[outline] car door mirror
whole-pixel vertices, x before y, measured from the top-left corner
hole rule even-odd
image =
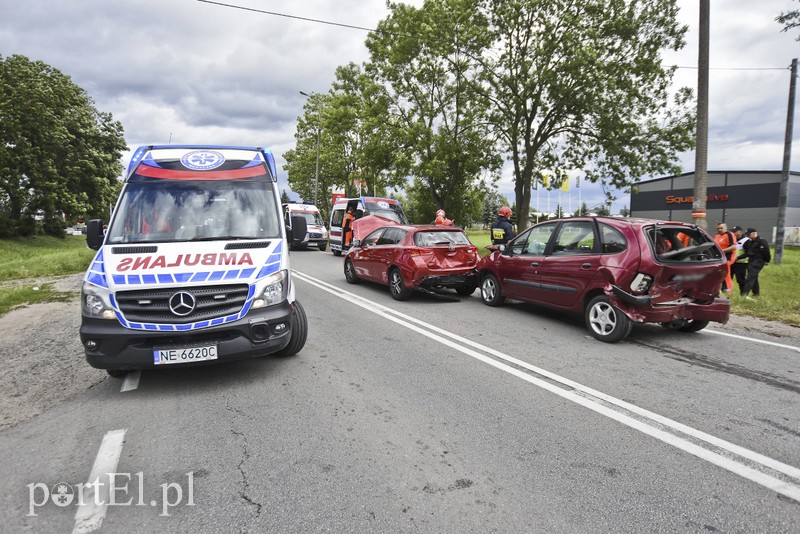
[[[358,247],[361,246],[361,240],[359,239],[354,239],[352,242],[352,246],[354,247]]]

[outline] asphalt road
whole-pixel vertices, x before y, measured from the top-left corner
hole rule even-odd
[[[515,302],[496,309],[482,305],[478,293],[454,303],[419,294],[403,303],[392,301],[387,288],[368,284],[348,285],[343,278],[341,258],[313,250],[292,252],[296,290],[310,320],[309,340],[300,355],[285,359],[267,358],[225,365],[147,371],[118,381],[91,369],[53,384],[60,389],[78,383],[70,394],[0,432],[0,532],[168,531],[172,532],[800,532],[800,354],[798,338],[716,327],[692,335],[639,325],[628,340],[611,346],[592,339],[580,319]],[[9,361],[30,349],[83,368],[73,303],[26,320],[5,319],[0,354]],[[108,471],[116,473],[111,505],[107,483],[79,507],[77,487]],[[33,364],[29,377],[18,372],[12,380],[22,395],[44,377]],[[11,334],[18,329],[27,333],[25,343]]]

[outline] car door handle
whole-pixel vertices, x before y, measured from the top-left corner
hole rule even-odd
[[[590,269],[592,266],[592,264],[588,262],[581,264],[581,268],[584,269]]]
[[[531,267],[537,267],[539,266],[539,262],[533,262],[529,265],[531,265]]]

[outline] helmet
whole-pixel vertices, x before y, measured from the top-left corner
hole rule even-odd
[[[442,209],[440,209],[436,211],[436,216],[437,218],[440,217],[444,218],[445,216],[446,215],[444,210]]]
[[[499,215],[506,217],[510,217],[512,213],[512,212],[511,208],[507,206],[504,206],[499,209]]]

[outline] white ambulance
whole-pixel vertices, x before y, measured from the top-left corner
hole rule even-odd
[[[281,208],[274,157],[269,150],[257,147],[182,146],[140,146],[132,157],[122,190],[106,231],[101,220],[91,220],[87,226],[87,246],[98,251],[83,280],[80,336],[88,363],[118,377],[130,370],[226,361],[265,355],[292,356],[304,348],[308,329],[306,314],[296,296],[289,263],[288,244]],[[293,221],[293,239],[302,239],[307,232],[304,217]]]
[[[283,208],[285,223],[287,227],[287,233],[292,233],[293,223],[293,219],[300,217],[304,218],[306,222],[307,232],[302,240],[291,242],[291,248],[296,249],[305,249],[310,245],[318,248],[319,251],[325,251],[328,243],[328,233],[320,212],[318,208],[312,203],[284,203]]]

